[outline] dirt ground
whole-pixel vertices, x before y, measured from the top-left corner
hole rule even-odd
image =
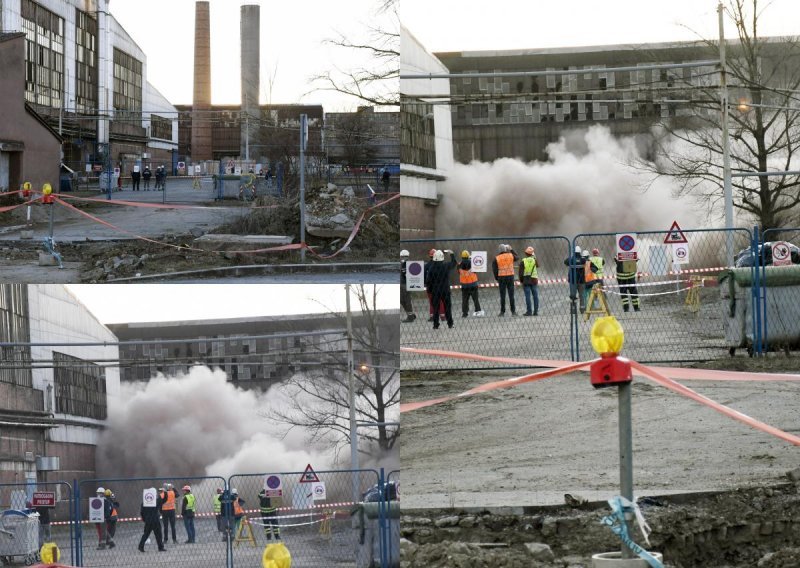
[[[403,434],[400,451],[404,477],[403,507],[422,507],[542,505],[562,503],[564,493],[577,493],[591,500],[602,500],[619,493],[618,462],[617,389],[592,389],[587,373],[575,373],[461,399],[403,414]],[[641,378],[633,383],[634,484],[637,496],[677,492],[717,490],[770,483],[800,465],[799,449]],[[728,382],[686,381],[686,385],[713,399],[788,432],[800,433],[800,382]],[[402,373],[402,401],[407,402],[456,394],[485,382],[526,374],[520,371],[484,372]],[[713,366],[797,372],[796,359],[775,356],[762,361],[737,357]]]

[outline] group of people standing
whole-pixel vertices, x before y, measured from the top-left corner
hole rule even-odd
[[[177,545],[177,539],[175,523],[177,502],[181,501],[181,514],[187,535],[186,543],[195,543],[195,534],[194,520],[196,509],[196,498],[188,484],[182,487],[183,494],[182,498],[171,483],[164,483],[162,489],[158,491],[155,504],[151,505],[143,502],[140,511],[140,516],[144,524],[144,531],[139,543],[138,548],[141,552],[145,551],[144,547],[151,533],[154,535],[159,551],[166,551],[165,544],[171,535],[173,543]],[[154,487],[149,490],[154,492]]]
[[[149,166],[145,166],[142,172],[135,170],[131,172],[132,187],[132,191],[140,191],[140,180],[144,180],[144,191],[150,191],[150,181],[153,176],[153,173]],[[166,169],[163,165],[159,165],[155,171],[155,185],[154,190],[165,190],[165,182],[167,175]]]
[[[443,250],[431,249],[429,253],[429,261],[424,264],[424,283],[429,303],[429,320],[435,329],[440,328],[440,321],[446,321],[449,328],[453,328],[451,289],[451,271],[457,267],[462,294],[462,318],[468,317],[470,300],[474,308],[473,317],[483,317],[485,313],[480,304],[478,276],[473,270],[470,251],[462,250],[460,262],[456,260],[455,252],[448,249]],[[505,317],[507,304],[512,317],[517,315],[514,290],[517,279],[524,290],[526,309],[523,316],[538,316],[540,307],[538,287],[538,271],[540,266],[533,246],[526,246],[522,259],[509,244],[500,244],[492,263],[493,276],[498,285],[500,297],[499,317]],[[598,249],[583,250],[577,245],[574,254],[563,262],[569,269],[570,298],[579,304],[581,312],[585,311],[592,287],[603,283],[605,262]],[[616,276],[620,289],[623,311],[628,312],[631,305],[636,312],[640,311],[639,293],[636,286],[637,270],[637,260],[616,258]],[[401,305],[406,314],[403,323],[413,322],[416,318],[410,295],[406,288],[408,251],[401,250]]]

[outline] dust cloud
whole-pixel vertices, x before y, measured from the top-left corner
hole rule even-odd
[[[547,147],[549,161],[525,163],[517,159],[502,158],[490,163],[456,164],[442,190],[442,199],[436,216],[437,236],[448,237],[467,236],[546,235],[562,235],[571,237],[579,233],[658,230],[666,229],[677,218],[683,228],[695,228],[700,220],[697,207],[690,199],[673,197],[676,186],[669,178],[653,178],[652,174],[630,166],[639,156],[635,138],[615,138],[605,126],[593,126],[586,130],[574,131]]]
[[[309,447],[302,432],[294,430],[284,437],[279,433],[276,426],[265,417],[276,397],[271,391],[264,393],[239,389],[227,381],[225,372],[196,366],[188,374],[168,377],[160,375],[145,383],[122,383],[120,397],[110,400],[107,427],[99,440],[97,470],[100,477],[229,476],[235,474],[292,471],[303,471],[310,462],[319,470],[332,466],[332,454]]]

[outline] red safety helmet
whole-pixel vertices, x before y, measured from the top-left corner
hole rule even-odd
[[[437,249],[433,248],[429,250],[428,256],[432,258],[436,252]]]

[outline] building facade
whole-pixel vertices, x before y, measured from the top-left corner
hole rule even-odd
[[[230,381],[240,388],[266,390],[274,384],[283,381],[300,372],[315,371],[323,375],[336,372],[336,368],[346,359],[347,341],[343,331],[347,325],[343,317],[323,314],[148,323],[113,324],[108,327],[123,341],[142,341],[148,343],[120,346],[120,355],[123,361],[121,380],[126,381],[146,381],[160,373],[187,372],[193,365],[203,365],[224,370]],[[397,311],[378,312],[379,323],[376,327],[382,351],[398,353]],[[372,365],[398,365],[396,355],[369,353],[356,342],[354,346],[354,360],[367,362]],[[362,315],[354,314],[353,328],[363,328],[368,324]],[[324,333],[320,335],[303,335],[310,331]],[[184,343],[171,341],[182,339],[194,341]],[[253,336],[266,336],[255,339],[244,339]],[[171,343],[158,343],[169,339]]]
[[[353,113],[325,113],[324,145],[328,163],[352,166],[400,164],[400,112],[374,112],[374,107],[360,107]]]
[[[20,345],[0,348],[0,413],[4,435],[0,437],[0,481],[7,483],[27,483],[93,478],[96,472],[95,452],[98,439],[108,415],[108,400],[119,393],[118,350],[116,346],[34,345],[45,343],[115,342],[116,338],[62,285],[0,285],[0,341]]]
[[[177,144],[176,111],[162,95],[147,82],[147,58],[141,49],[110,13],[108,0],[4,0],[0,5],[0,29],[25,33],[24,98],[63,138],[63,162],[71,169],[83,175],[111,167],[120,167],[125,174],[144,160],[170,165],[176,158]]]
[[[453,149],[450,107],[446,104],[433,104],[429,97],[446,99],[449,95],[449,83],[446,79],[422,80],[405,79],[401,78],[400,84],[401,102],[400,118],[401,126],[401,239],[430,238],[435,235],[435,212],[439,194],[438,185],[445,180],[453,165]],[[401,74],[446,73],[447,69],[438,59],[429,53],[408,30],[401,26]]]

